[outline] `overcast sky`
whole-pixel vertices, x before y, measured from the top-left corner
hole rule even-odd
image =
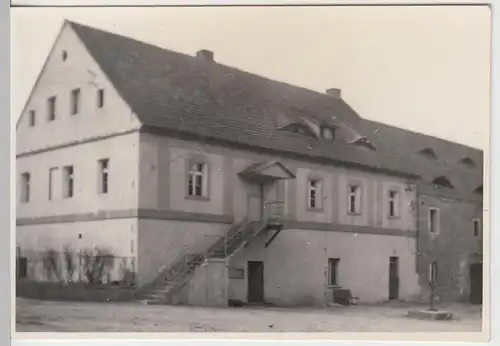
[[[116,32],[180,52],[191,54],[202,48],[214,51],[216,61],[278,80],[320,91],[333,87],[342,89],[343,98],[363,117],[484,149],[487,148],[489,132],[490,64],[490,13],[488,7],[366,7],[182,8],[11,8],[11,119],[16,122],[64,19]]]

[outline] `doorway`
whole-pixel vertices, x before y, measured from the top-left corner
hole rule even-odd
[[[470,302],[473,304],[482,304],[482,267],[482,263],[474,263],[470,265]]]
[[[261,261],[248,261],[248,303],[260,303],[264,302],[264,263]]]
[[[389,300],[395,300],[399,299],[399,258],[397,257],[390,257],[389,262]]]

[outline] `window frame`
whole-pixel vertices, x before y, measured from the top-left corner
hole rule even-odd
[[[328,287],[339,287],[339,270],[340,258],[328,258]],[[332,275],[333,271],[335,273],[334,278],[334,283],[332,280]],[[331,265],[334,263],[336,265]],[[335,269],[334,271],[332,270]]]
[[[54,192],[54,185],[55,187],[54,180],[55,172],[60,168],[56,167],[50,167],[49,170],[48,193],[48,199],[49,201],[53,201],[55,196]]]
[[[429,269],[428,278],[429,282],[437,283],[438,281],[438,263],[437,261],[433,261],[429,263]]]
[[[437,235],[440,233],[440,212],[439,208],[435,207],[429,207],[428,210],[428,231],[430,234]],[[436,222],[435,220],[436,226],[436,230],[434,231],[432,231],[433,227],[432,226],[432,218],[431,216],[434,211],[436,216]]]
[[[28,123],[30,128],[31,128],[36,126],[36,111],[32,109],[29,112],[28,118],[29,116]]]
[[[47,100],[47,116],[48,122],[51,122],[56,120],[57,110],[57,98],[55,95],[50,97]]]
[[[29,172],[24,172],[20,174],[20,197],[19,199],[20,203],[26,204],[30,202],[31,200],[31,173]]]
[[[102,158],[98,160],[98,194],[102,194],[105,195],[109,193],[109,186],[110,164],[110,159],[108,158]]]
[[[71,89],[70,105],[71,109],[70,111],[70,115],[78,115],[80,112],[81,91],[81,89],[80,88],[76,88],[72,90]]]
[[[307,194],[306,198],[307,198],[306,202],[307,210],[310,211],[315,211],[319,212],[323,211],[323,179],[319,177],[314,176],[310,176],[307,180]],[[313,191],[315,194],[314,199],[315,203],[314,207],[311,202],[313,197],[310,195]],[[312,181],[316,183],[316,186],[311,186]]]
[[[481,220],[479,219],[474,219],[472,220],[473,226],[473,235],[475,238],[479,238],[481,235]],[[477,224],[477,229],[476,227]]]
[[[201,200],[206,201],[210,200],[210,164],[206,159],[202,158],[188,158],[186,162],[186,171],[185,194],[185,198],[188,199]],[[196,177],[201,177],[201,195],[196,194]],[[194,170],[198,165],[202,165],[202,170]]]
[[[63,167],[63,198],[67,199],[69,198],[73,198],[75,193],[75,179],[74,177],[75,173],[74,166],[72,165],[67,165]],[[68,171],[71,170],[71,172]]]
[[[349,182],[347,192],[348,198],[347,213],[350,215],[361,215],[362,211],[362,184],[358,182]],[[353,211],[351,207],[352,205],[352,198],[354,195],[355,207]],[[352,188],[356,188],[356,192],[352,192]]]
[[[105,100],[105,89],[103,88],[101,88],[97,90],[97,108],[100,109],[104,108]]]
[[[387,205],[388,209],[387,212],[387,217],[390,219],[400,219],[401,217],[401,189],[392,187],[387,190]],[[391,197],[391,193],[395,193],[396,195],[395,197]],[[393,207],[393,212],[391,215],[391,204]]]

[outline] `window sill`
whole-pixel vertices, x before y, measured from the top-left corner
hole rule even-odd
[[[184,199],[188,200],[203,201],[208,202],[206,201],[210,201],[210,197],[206,196],[188,196],[190,195],[184,197],[186,198]]]
[[[347,215],[354,216],[360,216],[361,214],[361,212],[349,212],[348,210]]]
[[[341,289],[341,286],[339,285],[330,285],[330,284],[326,286],[330,289]]]
[[[399,216],[388,216],[387,218],[390,220],[399,220],[402,218]]]
[[[322,208],[317,208],[307,207],[306,209],[308,212],[323,213],[324,211],[324,209]]]

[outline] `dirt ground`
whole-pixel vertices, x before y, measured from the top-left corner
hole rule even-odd
[[[410,319],[405,316],[409,309],[416,308],[406,304],[386,304],[374,306],[361,306],[318,308],[287,308],[265,307],[221,308],[171,306],[149,306],[136,303],[87,303],[39,301],[17,298],[16,303],[16,332],[23,332],[481,332],[481,313],[480,306],[462,305],[445,306],[457,318],[452,321],[425,321]]]

